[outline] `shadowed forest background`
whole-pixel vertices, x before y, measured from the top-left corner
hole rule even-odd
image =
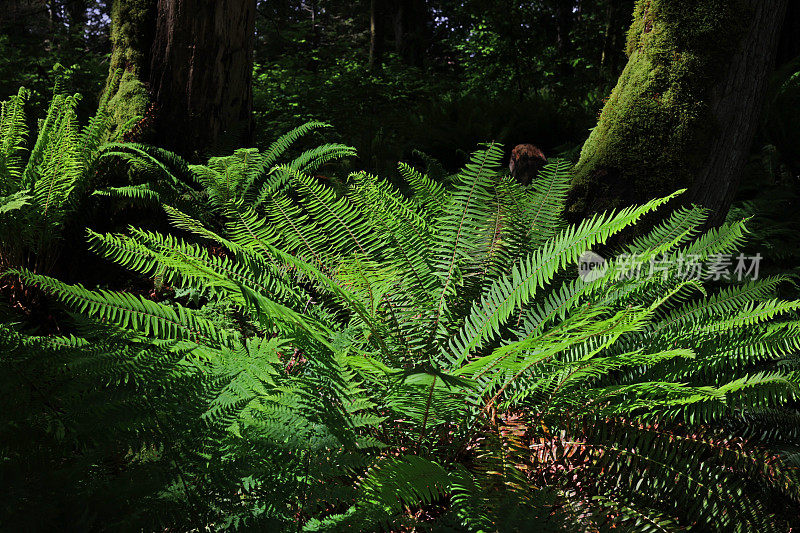
[[[555,0],[529,3],[376,1],[355,3],[258,2],[241,17],[223,18],[223,13],[241,12],[243,4],[223,4],[191,18],[202,21],[193,27],[180,18],[195,8],[168,20],[163,8],[147,2],[39,2],[12,1],[3,16],[2,94],[13,94],[21,84],[32,91],[32,105],[44,110],[54,79],[53,64],[72,68],[68,89],[81,93],[80,116],[90,116],[115,70],[123,69],[122,82],[113,101],[118,123],[131,116],[162,116],[163,126],[138,132],[138,139],[174,149],[193,160],[228,152],[242,145],[265,146],[281,134],[309,120],[321,120],[334,126],[327,140],[344,142],[358,149],[356,168],[392,174],[399,159],[420,164],[420,152],[442,163],[449,171],[457,168],[478,143],[491,139],[505,144],[508,154],[514,145],[533,142],[547,153],[575,161],[628,61],[633,1],[572,2]],[[747,151],[748,179],[731,178],[746,187],[770,174],[773,181],[797,172],[796,100],[797,8],[793,5],[758,38],[767,41],[765,55],[770,72],[750,72],[753,83],[768,83],[767,94],[757,97],[745,136],[744,147],[734,146],[729,150]],[[175,98],[183,65],[189,55],[158,58],[154,50],[169,37],[186,49],[205,45],[198,71],[207,71],[206,80],[195,80],[196,99],[243,100],[223,129],[208,126],[208,110],[186,108]],[[712,4],[697,9],[717,19],[691,46],[704,47],[706,38],[721,48],[708,47],[707,65],[696,64],[698,69],[724,68],[735,50],[722,51],[725,38],[735,39],[741,25],[742,6],[730,6],[731,20]],[[670,154],[650,158],[649,165],[674,169],[687,159],[696,137],[679,146],[663,145]],[[196,36],[215,32],[208,23],[227,27],[216,39],[227,43],[215,56],[213,38],[201,43]],[[714,85],[713,77],[700,72],[684,79],[700,88]],[[154,101],[126,82],[135,77],[156,96]],[[156,75],[160,83],[176,76],[175,87],[153,87]],[[234,65],[225,54],[242,50]],[[190,135],[172,135],[175,128],[190,129]],[[692,87],[685,87],[680,99],[691,98]],[[658,132],[649,132],[642,142],[647,145]],[[679,128],[682,118],[678,118],[666,128]],[[661,96],[656,88],[648,88],[653,99]],[[687,105],[675,100],[672,110]],[[151,71],[158,65],[167,75]],[[174,144],[186,138],[184,148]],[[626,199],[644,199],[644,193]],[[734,175],[742,170],[734,163]]]
[[[337,135],[358,147],[360,162],[370,170],[394,169],[395,162],[418,149],[458,166],[477,143],[493,138],[510,145],[538,141],[547,152],[575,150],[584,139],[625,63],[624,46],[634,2],[594,3],[590,7],[554,2],[526,5],[474,2],[449,4],[376,2],[326,3],[259,2],[256,6],[254,47],[252,143],[259,145],[310,119],[323,119],[333,124]],[[37,104],[43,109],[52,87],[52,64],[76,65],[71,88],[85,95],[81,107],[85,117],[93,111],[108,75],[112,16],[111,2],[12,2],[3,17],[2,92],[11,95],[21,84],[34,91]],[[421,11],[405,16],[408,28],[401,28],[398,9]],[[137,3],[117,15],[135,20]],[[230,138],[220,142],[238,143]]]
[[[0,486],[0,528],[5,530],[264,531],[794,531],[800,528],[800,291],[800,4],[792,0],[350,0],[6,0],[0,8],[0,347]],[[581,270],[590,250],[606,258],[595,278]]]

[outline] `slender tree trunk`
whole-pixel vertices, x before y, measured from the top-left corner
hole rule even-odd
[[[690,190],[682,199],[688,203],[699,203],[713,210],[712,224],[719,224],[724,218],[739,182],[751,145],[765,97],[767,79],[772,67],[787,0],[637,0],[627,48],[629,61],[582,151],[575,174],[566,215],[577,218],[607,209],[644,201],[683,188]]]
[[[384,0],[371,0],[370,5],[370,40],[369,63],[369,69],[373,70],[382,63],[383,53],[385,42],[385,23],[384,18],[386,14],[386,6]]]
[[[604,32],[603,47],[601,53],[600,70],[603,78],[620,75],[618,69],[624,46],[624,37],[629,25],[634,2],[630,0],[608,0],[606,15],[606,24]]]
[[[248,142],[251,134],[252,76],[256,0],[115,0],[112,13],[112,34],[113,50],[106,92],[110,91],[110,107],[115,116],[116,123],[122,127],[134,116],[145,117],[125,136],[129,140],[148,142],[173,150],[189,159],[196,159],[214,150],[233,147]],[[120,70],[124,73],[117,79]]]
[[[572,27],[573,17],[573,13],[575,6],[574,0],[557,0],[556,7],[556,27],[557,47],[559,54],[565,53],[571,46],[570,34]]]
[[[619,4],[618,0],[609,0],[606,10],[606,21],[604,33],[603,48],[602,48],[600,65],[601,71],[605,71],[607,67],[611,54],[612,49],[613,29],[613,24],[616,12],[619,8]]]
[[[70,30],[76,32],[80,31],[84,29],[87,21],[88,0],[72,0],[65,4],[65,9],[67,13]]]
[[[416,66],[423,66],[426,44],[427,7],[425,0],[398,0],[395,18],[395,44],[396,50],[400,56],[406,63]]]

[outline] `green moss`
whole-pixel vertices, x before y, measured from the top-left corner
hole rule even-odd
[[[115,0],[112,9],[112,18],[111,39],[113,46],[110,68],[112,72],[118,69],[123,69],[140,75],[152,40],[156,3],[152,0]]]
[[[635,6],[634,21],[629,32],[627,46],[629,61],[601,114],[598,123],[583,148],[576,172],[569,214],[575,216],[641,201],[688,186],[703,166],[705,156],[704,149],[716,130],[711,110],[712,87],[721,80],[747,26],[742,0],[639,0]]]
[[[112,9],[112,20],[111,37],[113,49],[109,67],[109,74],[104,92],[118,128],[136,117],[142,117],[151,101],[144,81],[147,77],[148,57],[152,39],[156,8],[156,0],[115,0]]]
[[[108,102],[108,108],[111,113],[117,128],[122,127],[132,119],[136,117],[144,117],[150,102],[150,95],[144,83],[132,72],[125,71],[122,75],[112,96]]]

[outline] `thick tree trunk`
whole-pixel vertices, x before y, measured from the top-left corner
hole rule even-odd
[[[636,4],[633,23],[628,36],[628,63],[604,108],[598,123],[583,148],[576,170],[567,213],[571,219],[608,209],[640,202],[684,188],[690,189],[683,197],[684,202],[701,204],[713,210],[712,224],[719,224],[723,220],[739,182],[759,120],[787,0],[639,0]]]
[[[398,0],[395,16],[395,48],[400,57],[408,64],[421,67],[424,61],[426,42],[427,8],[425,0]]]
[[[256,0],[219,0],[212,2],[200,0],[116,0],[112,14],[112,40],[114,45],[106,91],[111,91],[111,108],[115,115],[116,123],[121,126],[135,116],[145,117],[127,135],[127,139],[151,143],[170,149],[190,159],[196,159],[218,149],[231,148],[248,142],[251,132],[250,116],[252,105],[251,79],[255,33],[255,14]],[[120,69],[123,73],[121,79],[112,84]]]
[[[786,17],[781,36],[778,52],[777,63],[782,65],[791,61],[800,55],[800,2],[793,0],[789,2]]]
[[[708,157],[700,173],[690,186],[688,200],[692,203],[705,206],[713,212],[712,225],[721,225],[737,191],[754,138],[759,126],[770,75],[773,71],[775,55],[781,31],[781,19],[787,4],[786,0],[772,2],[760,0],[755,3],[748,31],[730,64],[724,77],[714,88],[711,101],[712,116],[716,119],[716,131],[708,148]]]
[[[149,88],[157,108],[156,143],[187,156],[196,157],[224,142],[236,145],[249,141],[251,130],[250,116],[252,108],[252,72],[256,0],[218,0],[211,2],[200,0],[158,0],[158,18],[150,62]]]

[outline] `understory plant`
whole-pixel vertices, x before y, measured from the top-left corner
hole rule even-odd
[[[58,260],[64,226],[79,214],[88,195],[92,192],[102,145],[107,138],[109,119],[102,101],[98,112],[84,128],[79,126],[75,110],[81,98],[78,94],[66,94],[63,89],[65,78],[63,71],[56,79],[54,94],[44,119],[40,120],[35,138],[29,146],[30,135],[25,109],[29,91],[24,88],[2,104],[0,115],[0,269],[23,266],[41,272],[49,272]]]
[[[588,276],[577,277],[578,259],[669,201],[674,195],[566,225],[560,217],[571,177],[568,163],[550,162],[530,187],[522,189],[501,169],[502,148],[492,143],[481,148],[447,188],[405,164],[398,166],[412,193],[407,196],[387,181],[365,173],[353,173],[342,196],[295,164],[272,166],[272,156],[246,151],[202,167],[164,162],[157,153],[138,147],[121,148],[145,163],[158,164],[170,183],[192,183],[217,218],[212,223],[165,204],[175,235],[130,228],[125,234],[87,233],[90,246],[102,257],[174,289],[176,297],[162,302],[129,293],[90,289],[22,269],[16,274],[60,299],[87,323],[82,337],[24,337],[8,330],[6,376],[21,392],[6,402],[41,402],[48,416],[19,420],[56,440],[92,433],[80,425],[91,421],[104,428],[97,440],[105,461],[93,460],[92,478],[79,485],[96,499],[82,499],[86,520],[96,517],[102,488],[122,484],[125,506],[104,510],[109,523],[139,528],[222,529],[229,527],[313,531],[444,531],[635,530],[784,531],[797,524],[800,495],[797,468],[798,413],[789,407],[798,392],[799,302],[774,299],[779,276],[711,286],[683,275],[680,258],[691,256],[710,275],[713,257],[734,253],[745,239],[745,220],[699,234],[707,215],[701,208],[682,208]],[[47,374],[82,376],[65,384],[64,400],[49,407],[27,383]],[[645,264],[658,260],[658,275],[633,275],[626,265],[632,255]],[[5,469],[25,463],[25,454],[11,452]],[[89,419],[75,404],[86,401],[100,414]],[[82,439],[74,456],[93,457]]]
[[[191,165],[174,153],[153,146],[137,143],[116,143],[105,147],[102,154],[104,158],[126,162],[139,169],[150,179],[131,185],[105,189],[102,194],[134,201],[148,201],[157,205],[163,202],[181,209],[213,229],[222,229],[219,225],[225,206],[237,202],[249,205],[257,209],[274,193],[277,186],[284,185],[288,179],[284,167],[315,176],[324,165],[357,155],[353,147],[337,143],[326,143],[304,151],[290,159],[288,155],[290,149],[302,138],[331,126],[322,122],[308,122],[291,130],[278,138],[263,152],[253,148],[236,149],[231,155],[210,158],[205,165]],[[278,180],[269,179],[276,171],[282,177]]]

